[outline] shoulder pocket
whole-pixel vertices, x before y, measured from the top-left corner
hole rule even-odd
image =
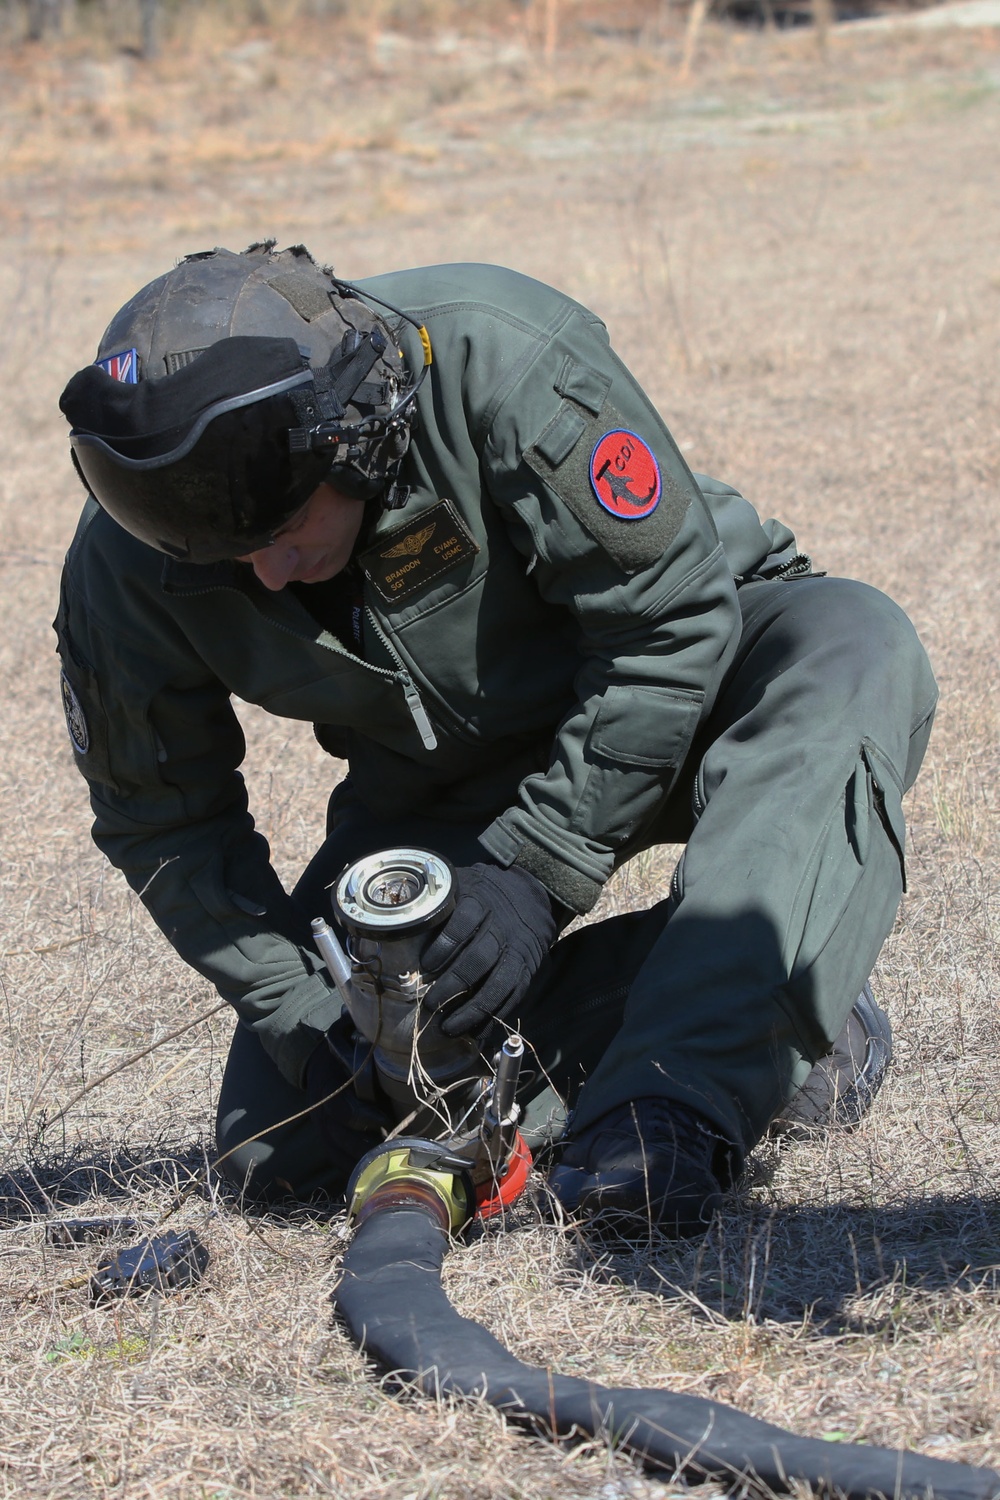
[[[587,409],[595,416],[600,414],[611,386],[611,377],[607,374],[567,356],[554,387],[558,394],[567,397]]]

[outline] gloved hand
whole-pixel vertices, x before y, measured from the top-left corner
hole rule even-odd
[[[465,995],[468,999],[448,1014],[441,1027],[446,1035],[456,1036],[480,1030],[491,1018],[503,1018],[517,1006],[557,934],[557,926],[549,894],[536,878],[520,868],[483,864],[456,868],[457,898],[455,910],[421,957],[421,968],[427,974],[436,976],[423,1001],[428,1010],[438,1009]]]
[[[370,1043],[356,1037],[353,1022],[345,1015],[332,1025],[308,1061],[305,1080],[307,1100],[314,1111],[314,1121],[329,1151],[331,1162],[343,1165],[345,1182],[357,1161],[382,1141],[395,1123],[392,1113],[374,1083],[370,1057]],[[374,1093],[372,1100],[362,1097],[358,1090]]]

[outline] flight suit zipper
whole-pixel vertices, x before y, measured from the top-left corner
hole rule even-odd
[[[395,664],[397,669],[395,676],[402,686],[407,706],[425,748],[432,750],[437,747],[438,741],[429,717],[418,691],[400,656],[382,629],[371,607],[366,605],[365,613],[375,633]]]

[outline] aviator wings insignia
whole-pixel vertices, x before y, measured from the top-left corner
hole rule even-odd
[[[381,553],[382,558],[391,559],[406,556],[415,556],[419,554],[435,531],[437,522],[435,522],[417,532],[407,535],[396,545]]]

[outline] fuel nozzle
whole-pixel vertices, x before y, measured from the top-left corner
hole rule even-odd
[[[353,1216],[378,1188],[379,1195],[399,1193],[409,1181],[420,1196],[441,1186],[435,1171],[448,1178],[458,1172],[464,1185],[446,1196],[450,1222],[467,1210],[484,1216],[500,1211],[521,1191],[530,1169],[530,1154],[517,1130],[519,1110],[515,1098],[524,1044],[518,1036],[508,1038],[492,1066],[473,1039],[444,1035],[439,1014],[422,1004],[431,980],[420,967],[429,942],[455,909],[455,876],[449,861],[429,851],[403,846],[368,855],[346,868],[333,888],[333,916],[346,938],[346,952],[330,924],[320,917],[312,923],[316,943],[356,1029],[367,1044],[379,1093],[407,1133],[405,1141],[393,1138],[364,1158],[351,1199]]]
[[[380,1087],[399,1121],[408,1118],[415,1131],[440,1136],[466,1114],[481,1091],[483,1068],[478,1048],[467,1038],[449,1038],[441,1031],[441,1018],[421,1006],[432,979],[421,971],[421,958],[431,937],[447,920],[455,906],[455,878],[448,860],[429,851],[402,846],[365,856],[345,869],[333,889],[333,916],[346,937],[346,953],[330,924],[321,918],[313,922],[315,940],[359,1035],[368,1043]]]

